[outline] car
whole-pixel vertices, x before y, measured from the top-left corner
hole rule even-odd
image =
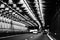
[[[29,33],[30,32],[35,33],[38,33],[38,30],[36,29],[30,29]]]

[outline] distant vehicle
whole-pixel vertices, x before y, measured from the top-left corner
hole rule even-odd
[[[38,30],[36,29],[30,29],[29,32],[36,33],[38,33]]]

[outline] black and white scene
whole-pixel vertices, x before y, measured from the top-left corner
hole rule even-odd
[[[60,12],[59,14],[60,10],[60,0],[0,0],[0,40],[60,40]]]

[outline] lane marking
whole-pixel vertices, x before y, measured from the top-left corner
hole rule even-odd
[[[48,36],[50,40],[54,40],[53,39],[48,33],[47,36]]]

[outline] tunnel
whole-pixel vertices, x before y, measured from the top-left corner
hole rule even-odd
[[[8,36],[15,35],[19,34],[17,35],[21,34],[25,34],[28,33],[26,34],[31,33],[29,34],[36,32],[37,34],[42,33],[44,37],[45,36],[48,34],[53,38],[48,38],[45,40],[50,39],[55,39],[59,40],[60,31],[58,30],[60,30],[59,26],[60,20],[59,22],[60,18],[60,14],[59,16],[60,8],[60,2],[59,4],[60,1],[58,0],[0,0],[0,36],[3,37]],[[34,30],[32,31],[34,32],[30,32],[30,30]],[[35,30],[37,30],[37,31],[33,31]],[[42,40],[44,38],[40,39]]]

